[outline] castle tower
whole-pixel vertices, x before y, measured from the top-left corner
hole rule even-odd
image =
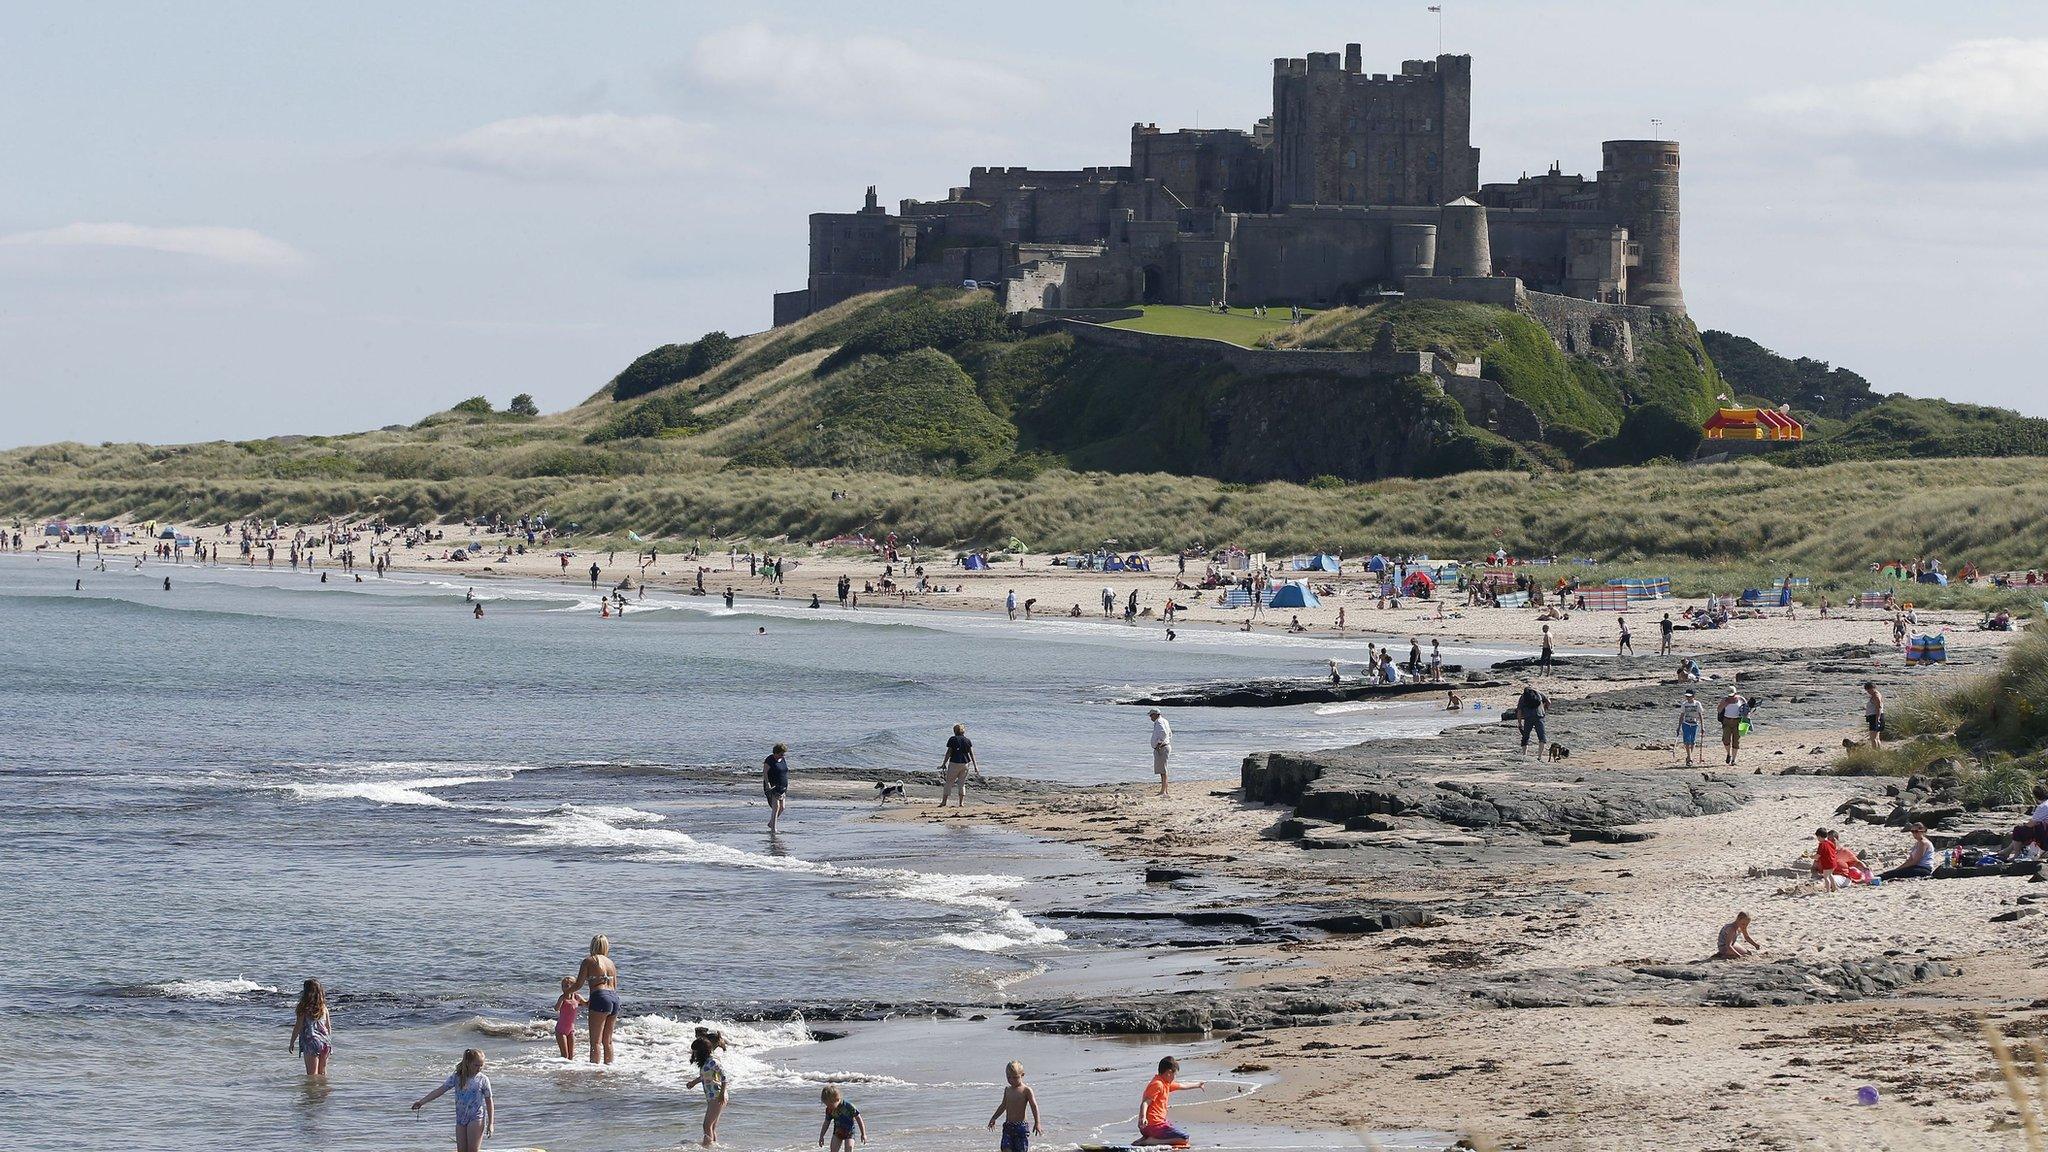
[[[1400,223],[1392,225],[1390,232],[1390,275],[1397,283],[1411,276],[1423,277],[1435,275],[1437,257],[1438,227],[1433,224]]]
[[[1294,203],[1432,206],[1477,190],[1479,151],[1470,145],[1471,57],[1440,54],[1435,60],[1405,60],[1398,75],[1364,73],[1361,44],[1349,44],[1343,53],[1321,52],[1274,60],[1270,207],[1279,211]]]
[[[1486,208],[1470,198],[1462,196],[1441,207],[1436,239],[1435,275],[1445,277],[1483,277],[1492,275],[1492,260]]]
[[[1631,242],[1639,248],[1639,263],[1628,273],[1628,303],[1684,312],[1680,275],[1679,146],[1676,141],[1648,140],[1614,140],[1603,142],[1603,165],[1597,181],[1601,206],[1610,217],[1627,228]]]

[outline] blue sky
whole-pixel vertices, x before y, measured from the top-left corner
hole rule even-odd
[[[550,411],[579,401],[646,348],[718,328],[738,334],[767,326],[770,293],[803,284],[807,212],[851,209],[871,182],[885,200],[939,197],[973,165],[1122,163],[1131,123],[1245,125],[1269,110],[1271,58],[1363,42],[1369,72],[1435,53],[1438,24],[1422,2],[969,5],[609,4],[45,4],[12,0],[0,16],[0,446],[70,439],[185,440],[353,430],[412,420],[468,396],[531,393]],[[1548,166],[1592,173],[1601,139],[1647,135],[1653,115],[1685,147],[1684,287],[1696,321],[1859,370],[1881,388],[2048,412],[2036,375],[2047,358],[2048,230],[2031,219],[2048,195],[2048,4],[1466,3],[1448,0],[1444,48],[1475,56],[1474,136],[1486,181]]]

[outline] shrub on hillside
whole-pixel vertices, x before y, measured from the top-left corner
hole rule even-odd
[[[485,396],[474,396],[458,403],[451,408],[451,412],[465,415],[478,416],[487,416],[493,414],[494,408]]]
[[[923,293],[911,297],[897,307],[879,312],[850,335],[820,369],[826,372],[867,355],[898,356],[921,348],[949,352],[971,342],[995,340],[1008,334],[1007,323],[1000,307],[992,298],[980,297],[958,306],[947,304]]]
[[[515,416],[530,417],[539,416],[539,409],[531,394],[521,393],[513,397],[506,409],[507,413]]]
[[[985,466],[1015,449],[1017,428],[991,411],[977,393],[972,379],[946,354],[925,347],[835,383],[824,399],[822,428],[806,439],[801,455],[806,462],[896,468],[937,465],[954,468]]]

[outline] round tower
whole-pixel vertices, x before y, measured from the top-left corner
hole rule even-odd
[[[1435,274],[1438,228],[1433,224],[1394,224],[1391,229],[1390,244],[1390,276],[1396,283],[1412,276],[1431,276]]]
[[[1440,208],[1436,247],[1435,275],[1446,277],[1484,277],[1492,274],[1492,265],[1486,208],[1470,198],[1462,196]]]
[[[1628,228],[1630,242],[1639,249],[1639,262],[1628,272],[1628,303],[1684,312],[1680,275],[1679,144],[1671,140],[1616,140],[1603,142],[1603,165],[1597,181],[1602,208],[1612,220]]]

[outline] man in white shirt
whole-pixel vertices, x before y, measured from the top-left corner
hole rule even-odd
[[[1160,785],[1159,796],[1164,797],[1168,796],[1168,767],[1171,751],[1171,728],[1158,709],[1152,709],[1149,713],[1152,723],[1151,742],[1153,754],[1153,769],[1159,778]]]

